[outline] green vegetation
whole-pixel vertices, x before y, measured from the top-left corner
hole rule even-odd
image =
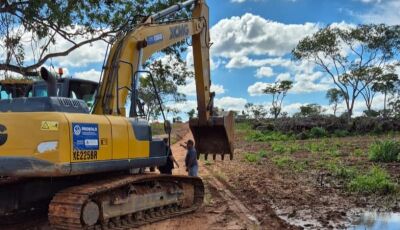
[[[356,176],[358,172],[356,168],[343,165],[341,162],[334,161],[330,161],[326,163],[325,168],[330,171],[333,175],[334,176],[343,179],[351,179],[355,177]]]
[[[249,132],[246,138],[247,141],[259,142],[276,141],[286,141],[290,139],[291,138],[287,135],[283,134],[279,132],[272,131],[268,132],[254,131],[250,131],[252,132]]]
[[[273,144],[272,142],[271,148],[273,152],[280,153],[285,153],[287,150],[286,144],[284,143],[274,142]]]
[[[289,156],[274,156],[272,159],[272,161],[277,167],[282,168],[288,168],[296,172],[303,172],[308,165],[308,161],[298,161],[293,158]]]
[[[364,155],[364,151],[360,149],[355,149],[352,154],[353,156],[360,157]]]
[[[262,158],[266,158],[268,155],[268,153],[264,150],[262,150],[256,153],[250,152],[245,154],[244,156],[246,161],[252,163],[259,163]]]
[[[274,163],[276,165],[281,168],[287,167],[291,165],[295,162],[291,157],[287,156],[276,156],[272,158],[272,160]]]
[[[308,151],[310,151],[312,153],[319,153],[325,151],[326,148],[324,143],[318,142],[310,142],[312,143],[308,143],[307,147],[306,147]]]
[[[365,174],[358,175],[351,180],[348,186],[350,191],[362,193],[367,194],[386,194],[394,192],[396,189],[397,185],[390,180],[388,173],[384,170],[378,167],[373,167],[370,171]]]
[[[237,122],[235,125],[235,129],[238,131],[251,131],[251,124],[248,122]]]
[[[333,134],[334,137],[345,137],[350,135],[350,133],[346,130],[335,130]]]
[[[400,143],[395,141],[389,140],[385,140],[387,141],[378,141],[372,144],[370,147],[368,158],[372,161],[381,162],[391,162],[399,160],[400,148]]]
[[[328,136],[328,134],[326,130],[324,128],[320,127],[313,127],[310,131],[310,136],[314,138],[320,138]]]

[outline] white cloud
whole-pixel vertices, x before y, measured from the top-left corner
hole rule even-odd
[[[381,0],[359,0],[360,2],[369,4],[370,3],[381,3]]]
[[[290,66],[291,64],[291,60],[280,57],[276,58],[253,59],[252,59],[246,56],[236,56],[238,57],[234,57],[229,60],[225,67],[230,68],[236,68],[238,69],[248,67],[260,67],[265,65],[276,66]]]
[[[247,13],[239,17],[235,16],[227,19],[223,19],[211,28],[211,38],[214,43],[212,47],[213,55],[226,58],[232,58],[250,55],[260,55],[279,56],[287,54],[297,45],[298,41],[308,35],[317,31],[318,25],[313,23],[297,24],[285,24],[268,20],[256,15],[249,13]]]
[[[187,52],[186,59],[186,63],[189,69],[193,71],[194,71],[194,66],[193,51],[192,47],[188,47]],[[222,60],[220,60],[214,61],[211,54],[212,52],[212,50],[210,50],[210,69],[213,70],[217,68],[222,64]]]
[[[247,100],[243,98],[239,98],[227,96],[227,97],[218,98],[214,99],[214,106],[215,106],[226,111],[232,110],[236,111],[240,111],[244,109],[244,105],[247,103]],[[168,107],[178,110],[179,112],[183,112],[185,113],[191,110],[192,109],[196,109],[197,107],[197,101],[193,100],[188,100],[188,101],[170,104],[167,104]]]
[[[247,102],[248,101],[244,98],[239,98],[227,96],[228,97],[225,97],[214,99],[214,105],[217,107],[226,111],[231,110],[235,111],[239,111],[243,110],[245,105]]]
[[[197,101],[193,100],[186,100],[188,101],[174,103],[166,104],[166,106],[172,109],[174,109],[180,112],[181,112],[185,113],[191,111],[189,110],[196,109],[197,107]]]
[[[277,81],[285,81],[292,80],[291,77],[290,73],[283,73],[279,74],[276,78]]]
[[[270,67],[266,67],[264,66],[262,67],[258,69],[257,68],[256,75],[255,75],[257,78],[270,77],[274,75],[273,69]]]
[[[77,72],[73,74],[73,78],[77,78],[81,79],[88,80],[96,82],[99,82],[100,77],[101,73],[100,71],[96,71],[95,69],[89,69],[91,70],[81,72]]]
[[[359,14],[357,15],[361,20],[364,23],[383,23],[391,25],[396,25],[400,24],[400,1],[396,0],[389,0],[385,1],[375,0],[361,0],[365,3],[375,3],[371,9],[365,13]]]
[[[258,82],[257,82],[248,87],[248,92],[250,96],[257,96],[266,95],[263,92],[263,91],[266,87],[271,85],[270,83]]]
[[[188,79],[186,85],[182,86],[178,86],[178,92],[184,94],[188,96],[196,96],[196,89],[195,80],[193,79]],[[218,95],[226,93],[225,92],[223,85],[216,84],[212,84],[211,87],[211,92],[215,92],[217,96]]]
[[[312,92],[325,91],[332,87],[332,86],[329,81],[323,80],[328,77],[323,75],[325,74],[324,73],[317,71],[319,72],[309,73],[300,73],[295,75],[295,79],[294,81],[293,88],[288,92],[293,93],[307,93]]]

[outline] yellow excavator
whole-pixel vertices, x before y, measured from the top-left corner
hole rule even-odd
[[[233,147],[233,118],[231,113],[225,116],[218,116],[213,113],[213,103],[214,93],[210,92],[210,63],[209,50],[210,46],[208,6],[204,0],[189,0],[163,10],[148,17],[137,27],[118,36],[111,47],[100,82],[96,90],[86,90],[88,95],[83,95],[77,86],[71,91],[44,68],[40,70],[41,76],[46,83],[47,91],[45,95],[0,100],[0,222],[21,222],[23,216],[34,210],[48,210],[48,217],[51,227],[55,229],[117,229],[133,227],[194,211],[201,206],[204,195],[203,181],[197,177],[164,175],[142,172],[145,167],[157,167],[166,163],[168,149],[164,142],[152,137],[150,125],[140,117],[140,106],[138,94],[139,78],[146,72],[149,78],[153,76],[142,68],[144,62],[154,53],[190,37],[192,39],[198,110],[198,117],[189,122],[195,140],[197,152],[207,154],[229,154],[232,159]],[[182,9],[193,6],[192,18],[175,21],[164,21],[165,17]],[[92,91],[94,100],[91,110],[82,98],[89,98]],[[125,105],[130,96],[129,117],[126,117]],[[166,121],[166,131],[170,133],[170,127]],[[154,84],[154,93],[158,95]]]

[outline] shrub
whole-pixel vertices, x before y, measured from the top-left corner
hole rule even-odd
[[[259,142],[276,141],[285,141],[289,139],[289,136],[286,135],[279,132],[265,132],[257,131],[253,131],[249,133],[246,138],[247,141]]]
[[[350,133],[346,130],[335,130],[333,134],[335,137],[345,137],[350,135]]]
[[[376,193],[381,194],[387,194],[392,192],[396,190],[396,186],[390,179],[388,173],[384,170],[378,167],[373,167],[369,172],[363,175],[357,175],[354,179],[350,181],[349,186],[350,191],[368,194]]]
[[[277,143],[273,143],[271,147],[273,152],[282,153],[286,152],[286,146],[283,144]]]
[[[390,162],[397,161],[399,156],[400,150],[400,143],[395,141],[387,140],[385,141],[378,141],[374,143],[370,146],[368,158],[373,161],[380,162]]]
[[[268,153],[264,150],[260,150],[262,151],[259,151],[258,155],[262,158],[266,158],[268,155]]]
[[[268,155],[268,153],[266,151],[262,150],[257,153],[246,153],[245,156],[245,160],[251,163],[259,162],[262,158],[266,158]]]
[[[336,177],[344,179],[350,179],[354,178],[357,174],[357,170],[356,169],[352,167],[346,166],[340,163],[330,162],[328,164],[327,162],[326,168]]]
[[[246,153],[245,156],[246,161],[247,161],[251,163],[257,162],[261,159],[260,158],[257,154],[253,153]]]
[[[317,138],[326,137],[328,134],[326,130],[324,128],[320,127],[313,127],[310,131],[310,135],[315,138]]]

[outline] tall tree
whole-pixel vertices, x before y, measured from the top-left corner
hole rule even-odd
[[[170,56],[166,56],[165,58],[153,61],[147,63],[147,67],[153,75],[155,85],[159,94],[162,99],[164,108],[167,112],[171,112],[175,113],[179,112],[170,107],[166,106],[168,104],[186,101],[186,96],[178,92],[178,86],[185,85],[186,83],[186,79],[193,77],[194,73],[189,70],[185,62],[178,61],[176,57]],[[144,104],[144,111],[148,120],[153,119],[157,119],[161,114],[161,109],[158,102],[150,76],[144,76],[140,78],[139,97]]]
[[[303,106],[300,106],[300,112],[299,112],[294,116],[303,117],[307,117],[318,116],[325,111],[322,107],[323,106],[313,103],[312,104],[308,104]]]
[[[246,103],[245,106],[246,111],[248,116],[253,118],[257,120],[263,118],[267,115],[267,111],[264,107],[263,105],[256,105],[252,103]]]
[[[399,79],[398,75],[394,73],[389,73],[383,75],[375,81],[371,89],[375,92],[379,92],[383,94],[384,94],[384,103],[383,116],[386,117],[387,113],[387,95],[393,93],[395,93],[396,87],[396,83],[398,83]]]
[[[339,103],[343,101],[344,98],[343,95],[342,91],[341,91],[336,88],[332,88],[328,90],[326,94],[326,97],[329,101],[329,103],[332,107],[333,111],[333,115],[336,116],[337,108]]]
[[[122,0],[101,0],[97,1],[87,0],[75,1],[53,0],[30,1],[12,0],[2,0],[0,4],[0,70],[14,72],[24,75],[37,75],[36,69],[52,58],[64,56],[85,45],[99,41],[109,42],[115,35],[123,33],[135,27],[142,20],[145,15],[149,15],[179,1],[180,0],[132,0],[128,1]],[[184,46],[180,43],[176,46],[166,49],[167,53],[174,52],[178,54]],[[189,14],[185,10],[170,17],[184,17]],[[63,44],[61,47],[56,45]]]
[[[263,91],[265,94],[269,94],[272,95],[272,102],[270,110],[271,113],[274,117],[274,119],[277,119],[281,112],[282,106],[283,101],[286,96],[288,91],[292,88],[294,82],[286,80],[284,81],[279,81],[266,87]]]
[[[392,65],[395,60],[393,60],[399,52],[400,46],[400,26],[389,26],[381,24],[379,25],[360,25],[355,27],[341,28],[329,26],[320,30],[316,33],[301,40],[292,52],[293,60],[308,60],[313,62],[330,77],[336,86],[343,94],[347,109],[348,118],[350,119],[352,115],[355,101],[364,89],[372,84],[373,80],[383,72],[384,72],[387,66]]]

